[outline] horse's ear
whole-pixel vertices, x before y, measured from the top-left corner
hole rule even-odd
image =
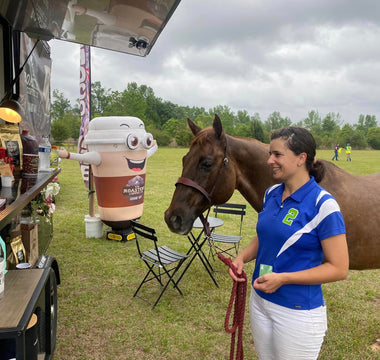
[[[215,115],[213,125],[213,127],[218,138],[220,139],[221,135],[222,135],[223,129],[221,121],[218,115],[216,113]]]
[[[190,129],[194,136],[198,134],[202,129],[198,126],[189,118],[187,118],[188,125]]]

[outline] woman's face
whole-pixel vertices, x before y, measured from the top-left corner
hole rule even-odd
[[[306,154],[304,153],[297,155],[291,150],[287,146],[286,141],[281,138],[278,138],[271,141],[269,150],[270,156],[267,162],[272,170],[272,175],[275,180],[282,181],[286,181],[293,177],[297,175],[301,168],[305,169],[304,168],[304,159]]]

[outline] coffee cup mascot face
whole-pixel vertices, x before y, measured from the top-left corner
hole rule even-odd
[[[141,120],[135,117],[99,117],[92,120],[89,125],[89,130],[84,140],[84,144],[88,146],[89,152],[82,154],[72,154],[63,149],[59,151],[60,157],[72,159],[91,164],[97,196],[99,215],[103,222],[115,229],[121,229],[128,226],[128,221],[140,217],[143,211],[143,207],[147,158],[157,150],[157,145],[152,135],[146,132],[144,124]]]

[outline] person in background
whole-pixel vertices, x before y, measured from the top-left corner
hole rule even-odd
[[[347,143],[346,148],[345,146],[346,154],[346,161],[352,161],[351,158],[351,148],[350,143]]]
[[[339,144],[336,144],[334,150],[334,157],[333,155],[332,161],[335,159],[337,162],[338,160]]]
[[[252,289],[249,307],[252,333],[259,360],[317,360],[327,328],[327,317],[321,284],[346,279],[348,274],[349,260],[344,221],[338,204],[331,194],[317,184],[323,178],[324,168],[321,162],[315,160],[316,146],[314,138],[305,128],[289,127],[274,131],[271,137],[268,164],[272,170],[273,178],[280,183],[268,188],[264,197],[263,210],[258,214],[257,235],[244,250],[239,253],[233,262],[238,274],[242,272],[244,264],[256,259],[255,267],[252,279]],[[245,281],[238,277],[229,269],[230,276],[236,281]]]

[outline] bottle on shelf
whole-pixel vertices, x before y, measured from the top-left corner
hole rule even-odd
[[[51,145],[47,136],[43,136],[39,145],[38,151],[39,159],[39,166],[38,171],[41,172],[49,172],[50,170],[50,163]]]
[[[36,139],[34,136],[30,135],[28,130],[22,130],[22,131],[21,135],[20,135],[23,148],[23,153],[26,154],[30,154],[37,155],[39,150],[38,149],[38,144]]]
[[[59,167],[59,158],[58,153],[57,146],[53,145],[52,148],[50,158],[50,167],[54,169],[58,169]]]

